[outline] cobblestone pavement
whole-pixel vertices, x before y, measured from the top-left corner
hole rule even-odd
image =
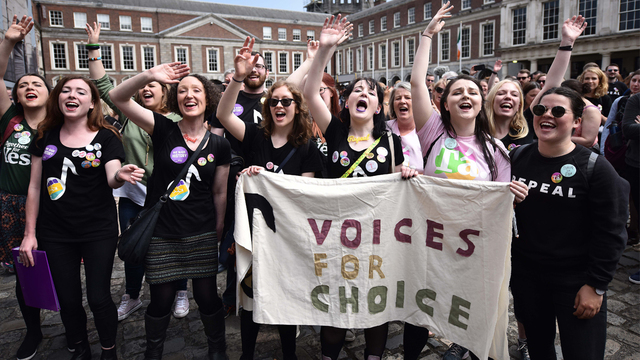
[[[640,245],[626,248],[609,291],[608,333],[606,359],[640,360],[640,286],[628,282],[628,275],[640,269]],[[175,360],[204,359],[207,351],[206,341],[192,295],[189,289],[191,312],[183,319],[171,319],[165,346],[164,359]],[[15,296],[15,276],[0,273],[0,359],[15,359],[16,352],[26,333]],[[144,301],[144,307],[120,323],[117,337],[119,359],[142,359],[145,346],[144,327],[144,310],[148,302],[148,287],[145,283],[142,297]],[[42,311],[44,338],[34,359],[66,360],[72,357],[66,348],[66,341],[59,314],[51,311]],[[297,342],[297,355],[300,360],[320,360],[319,327],[302,326]],[[264,325],[259,335],[256,353],[256,359],[282,359],[277,328]],[[239,317],[231,316],[226,319],[228,350],[229,359],[236,360],[241,356],[240,326]],[[403,358],[402,333],[402,324],[394,321],[389,328],[389,334],[384,359],[399,359]],[[118,303],[125,290],[123,263],[117,258],[112,276],[111,289],[114,302]],[[428,360],[440,359],[450,342],[437,336],[430,339],[422,354],[422,358]],[[364,336],[362,331],[356,331],[356,340],[347,344],[341,354],[341,359],[362,359],[364,350]],[[85,298],[85,306],[89,319],[89,337],[95,359],[99,358],[100,348],[96,331]],[[510,325],[508,331],[511,359],[519,359],[515,344],[517,333],[511,305],[510,310]],[[224,290],[225,272],[218,276],[219,292]],[[562,359],[558,345],[558,358]]]

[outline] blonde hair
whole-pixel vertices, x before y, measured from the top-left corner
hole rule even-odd
[[[515,140],[526,137],[529,132],[527,122],[523,114],[524,98],[520,85],[518,81],[510,80],[506,79],[501,81],[491,88],[487,96],[485,109],[489,124],[490,131],[492,136],[495,136],[496,132],[495,116],[493,106],[497,93],[503,85],[510,83],[515,85],[515,87],[518,91],[520,103],[516,113],[509,123],[509,132]]]
[[[109,116],[114,117],[115,113],[114,113],[113,109],[110,108],[108,104],[101,99],[100,98],[101,110],[103,116]]]
[[[594,74],[598,77],[599,82],[594,92],[594,98],[598,98],[602,97],[608,93],[608,81],[607,77],[603,71],[597,67],[590,67],[585,69],[582,74],[578,77],[578,81],[584,84],[584,77],[586,73],[590,72]]]

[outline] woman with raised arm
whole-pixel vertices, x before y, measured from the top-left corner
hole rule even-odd
[[[454,8],[447,1],[433,18],[423,33],[421,41],[416,53],[411,82],[416,127],[423,126],[427,128],[426,140],[429,145],[425,159],[425,175],[451,179],[479,180],[508,182],[510,178],[510,167],[505,147],[492,137],[490,125],[485,112],[481,86],[476,79],[462,74],[447,83],[440,102],[441,116],[430,105],[429,91],[423,81],[418,81],[426,75],[429,63],[428,58],[432,39],[445,25],[444,19],[451,17],[447,13]],[[406,359],[417,359],[427,340],[429,330],[405,322],[404,341]],[[520,202],[526,197],[527,189],[525,184],[513,181],[510,187],[515,196],[515,202]],[[445,354],[445,358],[466,357],[467,349],[453,343]]]
[[[251,55],[255,39],[247,37],[243,47],[234,59],[235,73],[229,85],[220,100],[216,115],[221,124],[237,139],[241,141],[244,153],[248,155],[247,162],[250,166],[242,172],[251,176],[266,171],[299,176],[314,177],[315,172],[322,170],[321,154],[312,140],[311,121],[304,98],[295,85],[279,80],[268,90],[262,113],[263,120],[262,124],[245,123],[233,113],[235,101],[245,77],[249,75],[258,59],[258,55]],[[252,360],[260,325],[253,321],[252,298],[243,290],[241,294],[243,307],[241,318],[242,360]],[[278,325],[284,360],[297,360],[296,353],[296,325]]]
[[[31,175],[26,205],[26,221],[24,238],[20,247],[21,262],[28,265],[34,265],[32,250],[38,249],[46,251],[49,265],[61,308],[60,314],[69,340],[75,350],[72,359],[91,359],[91,351],[88,340],[87,319],[82,302],[81,261],[84,265],[88,302],[91,309],[102,348],[102,359],[116,359],[117,312],[110,293],[110,281],[118,235],[116,207],[111,188],[121,187],[125,181],[134,183],[142,178],[144,171],[131,164],[120,166],[125,155],[118,131],[105,121],[100,110],[100,100],[97,89],[89,80],[79,76],[61,78],[47,102],[47,115],[38,127],[38,135],[28,148],[32,155]]]
[[[32,18],[24,16],[19,23],[14,15],[12,24],[6,32],[4,39],[0,45],[0,112],[2,116],[0,120],[0,134],[3,134],[0,173],[0,215],[3,220],[0,235],[0,261],[7,264],[13,264],[11,249],[19,246],[24,236],[25,216],[25,205],[31,169],[31,155],[28,151],[29,145],[37,136],[37,126],[46,116],[46,102],[49,96],[50,89],[45,79],[36,74],[25,74],[18,79],[12,91],[13,103],[8,95],[4,78],[11,53],[16,43],[23,40],[33,26]],[[17,352],[17,359],[30,359],[36,354],[38,346],[42,339],[42,333],[40,327],[40,309],[27,306],[24,300],[19,279],[16,273],[16,297],[27,329],[27,333]]]
[[[119,220],[121,232],[126,228],[130,220],[136,216],[143,208],[147,189],[147,180],[152,174],[154,162],[153,153],[154,146],[150,136],[143,130],[121,113],[113,104],[108,94],[114,87],[105,70],[100,54],[99,38],[101,27],[94,22],[93,27],[88,23],[85,29],[88,35],[88,43],[86,47],[88,52],[90,77],[99,90],[102,100],[112,108],[118,115],[118,120],[122,126],[121,130],[125,152],[125,163],[132,163],[145,170],[143,179],[134,185],[125,183],[121,188],[114,190],[114,196],[118,196]],[[141,307],[142,302],[139,296],[144,274],[144,264],[136,265],[125,262],[125,293],[118,308],[118,321],[124,320]],[[167,104],[168,87],[164,84],[155,81],[146,84],[137,91],[134,98],[138,104],[152,111],[163,115],[175,122],[180,121],[181,117],[168,109]],[[189,311],[189,302],[187,296],[187,279],[184,279],[177,288],[176,297],[176,302],[173,314],[176,318],[185,317]]]
[[[401,171],[404,178],[416,176],[417,171],[401,166],[404,160],[400,138],[386,131],[385,118],[383,111],[383,92],[374,79],[366,78],[358,79],[351,83],[344,92],[345,104],[339,119],[331,113],[318,90],[322,80],[322,71],[333,53],[333,48],[349,29],[353,26],[340,16],[326,19],[319,39],[320,44],[306,82],[304,92],[312,115],[326,139],[329,157],[328,172],[330,178],[341,178],[379,175]],[[321,341],[323,358],[337,359],[345,339],[346,329],[323,326],[321,330]],[[379,359],[384,351],[387,337],[388,323],[364,330],[366,343],[365,352],[365,359]],[[423,83],[426,74],[422,74]]]
[[[226,359],[224,312],[222,302],[217,293],[216,277],[218,265],[218,234],[222,234],[226,203],[226,190],[230,158],[230,146],[227,140],[218,136],[211,136],[205,143],[201,144],[208,129],[205,119],[215,112],[219,94],[210,81],[199,75],[189,75],[189,67],[176,62],[157,66],[130,79],[111,90],[109,94],[115,106],[134,123],[151,136],[155,148],[154,155],[155,171],[149,179],[145,208],[153,207],[184,167],[184,163],[197,151],[198,159],[190,166],[185,178],[180,180],[161,210],[145,260],[146,281],[150,284],[151,299],[145,317],[145,327],[147,342],[145,359],[158,360],[162,358],[163,348],[177,286],[184,279],[192,279],[194,299],[198,305],[209,347],[208,359],[221,360]],[[142,87],[154,81],[161,83],[172,84],[168,99],[168,108],[183,118],[177,123],[136,103],[131,97]]]

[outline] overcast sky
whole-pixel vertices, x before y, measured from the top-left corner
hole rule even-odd
[[[203,1],[219,3],[240,5],[249,6],[277,9],[289,10],[298,11],[305,11],[304,7],[305,0],[271,0],[267,1],[245,0],[197,0],[199,1]]]

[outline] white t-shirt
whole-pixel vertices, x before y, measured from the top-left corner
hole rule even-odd
[[[397,120],[390,120],[386,122],[387,129],[391,130],[393,133],[401,137],[402,148],[404,157],[404,166],[413,168],[422,173],[424,169],[423,164],[423,159],[428,147],[426,126],[422,127],[418,133],[414,130],[405,135],[401,135],[398,127]]]

